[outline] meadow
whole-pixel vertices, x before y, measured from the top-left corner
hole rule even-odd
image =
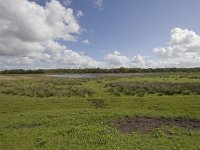
[[[200,73],[179,73],[160,73],[150,74],[146,73],[138,75],[123,76],[107,75],[96,78],[88,78],[76,79],[51,77],[44,74],[14,75],[0,75],[0,150],[37,150],[35,149],[47,150],[108,150],[113,149],[132,150],[200,150]]]

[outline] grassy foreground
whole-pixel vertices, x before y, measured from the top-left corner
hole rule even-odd
[[[133,83],[137,82],[144,83],[150,82],[151,83],[158,82],[162,83],[166,82],[175,83],[191,83],[200,83],[200,79],[198,74],[177,74],[173,75],[150,75],[127,77],[106,77],[95,79],[71,79],[47,77],[42,75],[29,75],[23,76],[21,75],[1,76],[0,81],[0,149],[5,150],[30,150],[34,149],[55,150],[97,150],[114,149],[131,150],[200,150],[200,130],[196,130],[175,126],[160,126],[147,133],[134,132],[128,133],[121,132],[114,127],[109,125],[108,121],[126,116],[136,117],[140,116],[151,117],[183,117],[200,119],[200,96],[198,92],[194,92],[183,88],[183,92],[187,90],[186,94],[176,92],[169,95],[157,92],[151,94],[145,91],[141,94],[130,95],[123,91],[120,93],[117,88],[118,94],[109,89],[109,85],[115,83]]]

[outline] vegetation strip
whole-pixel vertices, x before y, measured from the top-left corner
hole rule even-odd
[[[42,78],[44,79],[32,80],[17,80],[9,81],[9,82],[5,80],[0,81],[1,89],[0,87],[0,92],[5,94],[16,95],[32,97],[54,97],[52,96],[65,97],[63,96],[70,97],[76,96],[83,97],[92,97],[95,93],[96,92],[92,89],[88,88],[84,88],[83,85],[87,80],[79,79],[75,80],[73,79],[67,80],[69,79],[62,79],[50,78],[52,79],[46,78],[48,79]]]
[[[168,95],[181,94],[185,95],[196,94],[200,94],[200,83],[180,83],[162,82],[115,82],[117,83],[112,83],[107,85],[108,91],[115,95],[121,96],[120,95],[120,94],[129,95],[133,95],[144,96],[145,93],[150,94]]]

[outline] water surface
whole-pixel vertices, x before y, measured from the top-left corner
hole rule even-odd
[[[55,77],[70,78],[91,78],[106,77],[128,77],[139,76],[160,75],[166,75],[166,73],[81,73],[83,74],[79,73],[69,74],[71,73],[67,74],[56,74],[46,75],[50,77]]]
[[[100,74],[56,74],[54,75],[49,75],[47,76],[53,77],[57,77],[70,78],[95,78],[100,77]]]

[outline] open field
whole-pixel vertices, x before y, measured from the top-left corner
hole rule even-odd
[[[0,149],[5,150],[26,150],[30,149],[59,150],[65,149],[74,150],[92,150],[96,149],[103,150],[107,149],[136,150],[200,150],[200,73],[174,73],[166,74],[145,74],[133,76],[103,76],[96,78],[73,79],[52,77],[45,75],[0,75]]]

